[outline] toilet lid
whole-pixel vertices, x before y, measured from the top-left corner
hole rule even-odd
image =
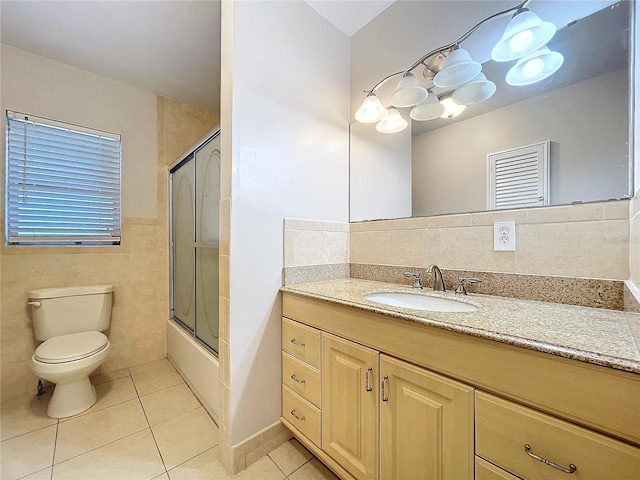
[[[53,337],[42,343],[36,350],[34,356],[36,360],[45,363],[63,363],[82,359],[99,352],[108,346],[108,340],[106,336],[100,332],[96,331],[90,331]]]

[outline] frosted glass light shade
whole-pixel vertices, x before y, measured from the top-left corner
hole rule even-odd
[[[364,100],[361,107],[355,114],[356,120],[363,123],[372,123],[380,121],[386,116],[388,111],[381,103],[377,96],[371,91]]]
[[[547,43],[554,35],[556,31],[556,27],[553,23],[547,22],[543,22],[534,12],[524,9],[516,14],[509,22],[501,39],[492,50],[492,59],[499,62],[508,62],[525,56],[534,52]]]
[[[466,105],[460,105],[454,102],[451,95],[448,94],[440,98],[440,103],[445,107],[444,112],[439,116],[442,118],[451,118],[456,117],[462,113],[466,109]]]
[[[376,126],[376,130],[382,133],[395,133],[404,130],[408,126],[408,122],[401,116],[397,109],[391,107],[388,111],[387,117],[379,122]]]
[[[507,72],[506,81],[509,85],[516,86],[523,86],[535,83],[547,78],[555,73],[562,65],[564,61],[564,57],[560,52],[551,51],[548,47],[544,46],[537,51],[527,56],[522,58]]]
[[[413,106],[421,102],[427,98],[428,92],[418,81],[411,72],[406,72],[400,81],[397,88],[390,98],[390,102],[393,106],[400,107],[408,107]]]
[[[446,59],[441,70],[435,76],[433,80],[435,86],[443,88],[450,88],[459,86],[468,82],[477,76],[482,71],[482,65],[472,59],[469,53],[465,49],[459,48],[452,51]]]
[[[460,87],[453,93],[452,98],[455,103],[459,105],[470,105],[480,103],[491,97],[496,91],[496,84],[486,79],[488,78],[481,72],[470,82]]]
[[[414,107],[410,112],[410,116],[413,120],[420,121],[428,121],[439,117],[444,113],[445,107],[440,102],[435,94],[430,93],[424,101]]]

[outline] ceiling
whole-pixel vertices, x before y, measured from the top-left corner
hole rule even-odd
[[[0,27],[2,43],[66,64],[212,112],[218,112],[220,103],[220,0],[123,1],[119,0],[79,1],[41,0],[29,1],[0,0]],[[394,0],[372,0],[344,1],[308,0],[308,4],[346,34],[351,35],[390,5]]]

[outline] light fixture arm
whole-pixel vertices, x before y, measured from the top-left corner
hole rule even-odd
[[[411,72],[432,57],[440,53],[452,50],[454,48],[465,40],[483,24],[492,19],[517,10],[524,8],[529,4],[531,0],[524,0],[517,5],[494,14],[482,20],[470,29],[454,42],[448,44],[435,49],[424,55],[412,65],[408,69],[388,75],[374,85],[372,89],[368,90],[364,90],[364,92],[369,94],[374,92],[390,79],[396,76],[401,75],[407,72]]]

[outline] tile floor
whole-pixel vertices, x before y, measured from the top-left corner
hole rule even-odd
[[[116,480],[190,480],[195,479],[220,480],[229,478],[218,461],[219,438],[218,429],[176,370],[167,359],[92,377],[99,399],[92,408],[74,417],[58,420],[47,417],[46,408],[51,389],[40,399],[20,397],[3,401],[1,408],[0,479],[5,480],[84,480],[93,479]],[[252,465],[234,478],[243,480],[336,480],[335,476],[294,438]]]

